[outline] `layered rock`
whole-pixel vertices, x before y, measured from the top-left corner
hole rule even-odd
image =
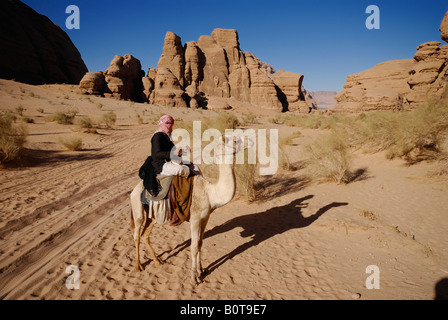
[[[445,92],[447,84],[446,78],[448,61],[447,50],[448,45],[444,45],[443,50],[439,47],[440,42],[433,41],[422,44],[417,47],[417,52],[414,57],[415,62],[416,62],[409,72],[408,82],[410,90],[405,96],[405,101],[410,108],[417,106],[425,101],[429,95],[438,96],[442,96]]]
[[[184,87],[184,79],[185,65],[184,50],[182,46],[181,39],[180,37],[172,32],[167,32],[165,37],[163,51],[158,63],[157,69],[164,68],[168,68],[177,79],[180,85]]]
[[[104,94],[106,81],[103,72],[99,71],[100,72],[87,72],[81,80],[79,84],[79,89],[80,89],[82,93],[86,93],[96,95],[100,95]]]
[[[142,101],[142,93],[144,89],[142,81],[144,73],[141,69],[141,64],[139,60],[128,54],[122,56],[116,55],[111,62],[109,67],[107,70],[93,73],[92,72],[86,73],[79,83],[79,88],[82,93],[111,96],[125,100]]]
[[[440,46],[441,42],[431,41],[419,45],[413,59],[389,61],[378,65],[368,70],[349,76],[343,90],[335,96],[337,103],[334,110],[352,112],[387,109],[411,109],[419,106],[426,102],[429,97],[446,97],[448,93],[448,45]],[[442,39],[446,40],[447,26],[448,22],[447,13],[440,27]]]
[[[273,75],[273,79],[276,86],[280,89],[279,96],[283,106],[283,108],[292,111],[298,111],[303,112],[308,111],[308,105],[305,100],[304,92],[302,90],[302,83],[304,76],[300,74],[285,71],[281,69]]]
[[[258,59],[250,53],[246,51],[245,55],[247,63],[250,73],[250,80],[251,84],[250,91],[250,103],[261,107],[267,109],[272,109],[281,111],[284,110],[281,102],[278,96],[278,89],[272,79],[264,72],[258,68]]]
[[[163,51],[158,63],[157,69],[150,68],[146,76],[140,77],[140,81],[133,81],[134,77],[139,74],[140,64],[136,59],[128,55],[124,57],[116,56],[107,70],[102,73],[87,74],[80,84],[80,89],[84,92],[94,94],[110,94],[125,99],[129,99],[129,94],[137,85],[132,88],[128,88],[129,83],[139,83],[140,89],[140,96],[143,100],[153,104],[177,107],[206,107],[220,109],[230,109],[231,100],[250,103],[261,108],[271,109],[279,111],[307,111],[310,104],[313,108],[313,99],[302,86],[303,76],[298,74],[283,72],[276,74],[273,67],[260,61],[257,57],[250,53],[243,53],[240,47],[237,30],[227,29],[215,29],[210,36],[201,36],[197,42],[191,41],[182,46],[181,38],[172,32],[167,32],[165,37]],[[104,89],[101,93],[101,74],[104,76]],[[132,99],[137,99],[138,91],[136,93]],[[133,68],[125,68],[132,63]],[[278,84],[274,81],[276,76]]]
[[[403,105],[403,97],[409,90],[409,86],[407,82],[409,75],[409,71],[415,63],[411,58],[404,60],[398,60],[390,61],[379,64],[372,68],[362,72],[348,76],[344,89],[335,96],[337,103],[334,110],[338,111],[353,112],[379,110],[400,109]]]
[[[173,107],[187,107],[185,96],[185,92],[179,82],[176,76],[171,72],[169,68],[158,68],[157,73],[155,80],[154,94],[154,98],[153,103],[157,105]]]
[[[45,16],[38,13],[18,0],[1,0],[0,5],[0,47],[0,78],[13,79],[23,82],[33,84],[56,83],[64,83],[77,84],[88,70],[83,61],[80,54],[66,33]]]

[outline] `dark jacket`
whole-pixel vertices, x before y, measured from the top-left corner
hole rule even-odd
[[[180,157],[176,157],[172,159],[170,157],[171,150],[175,147],[168,135],[162,132],[158,132],[153,135],[151,142],[151,149],[152,165],[156,174],[161,173],[164,163],[173,160],[180,160]]]
[[[160,186],[159,182],[156,177],[152,163],[152,158],[153,157],[149,156],[139,170],[139,177],[143,180],[143,184],[145,188],[152,196],[156,196],[160,190]]]

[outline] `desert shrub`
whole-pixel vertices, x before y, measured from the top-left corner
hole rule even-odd
[[[13,126],[12,122],[14,118],[9,114],[0,114],[0,163],[4,163],[8,162],[13,161],[19,158],[23,150],[23,147],[26,141],[27,132],[25,126]]]
[[[15,109],[17,113],[21,116],[23,116],[23,113],[26,109],[21,105],[15,108]]]
[[[386,157],[390,159],[395,158],[402,158],[411,163],[418,161],[436,159],[442,156],[444,149],[442,145],[448,135],[448,104],[447,100],[440,100],[435,99],[429,100],[426,105],[412,111],[398,112],[374,112],[366,115],[355,120],[353,125],[345,128],[353,146],[362,148],[365,152],[370,152],[385,151]]]
[[[97,133],[96,127],[97,129],[97,123],[89,117],[81,117],[75,119],[75,124],[81,129],[85,131],[83,132],[90,133]]]
[[[302,132],[298,131],[297,131],[279,140],[278,146],[278,150],[279,154],[278,157],[279,163],[279,167],[286,170],[292,171],[298,169],[293,165],[288,156],[288,152],[287,151],[286,146],[291,146],[294,139],[300,136]]]
[[[75,118],[78,112],[79,111],[73,110],[62,112],[64,111],[57,111],[51,115],[46,118],[47,121],[52,122],[56,122],[59,124],[73,124]]]
[[[243,117],[241,121],[241,125],[247,125],[254,124],[258,123],[258,116],[251,113],[243,115]]]
[[[59,139],[59,143],[63,145],[63,146],[72,151],[77,151],[82,150],[82,139],[78,137],[71,137],[69,138],[63,138]]]
[[[321,137],[315,140],[315,142],[305,147],[307,158],[305,162],[309,176],[319,181],[332,181],[340,184],[349,182],[351,176],[352,158],[348,144],[342,133],[333,130],[330,134]]]
[[[114,124],[115,125],[117,117],[115,113],[112,111],[110,111],[102,115],[101,121],[107,128],[111,128]]]

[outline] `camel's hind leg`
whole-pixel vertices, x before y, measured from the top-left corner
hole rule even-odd
[[[144,232],[143,236],[146,242],[148,248],[153,258],[154,262],[156,266],[160,266],[162,262],[160,261],[150,243],[150,234],[153,227],[155,223],[155,220],[152,220],[150,224],[146,229]]]

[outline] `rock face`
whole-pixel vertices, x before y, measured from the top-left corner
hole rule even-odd
[[[98,95],[103,95],[110,96],[125,100],[143,101],[143,93],[144,89],[142,78],[144,76],[144,72],[141,68],[141,64],[139,60],[128,54],[122,56],[116,55],[111,62],[109,68],[102,72],[89,72],[84,75],[79,84],[79,88],[82,93]]]
[[[171,32],[166,33],[163,52],[158,64],[157,70],[151,69],[143,80],[144,88],[144,96],[150,103],[171,106],[178,106],[201,107],[206,106],[211,108],[226,109],[231,107],[230,99],[253,104],[262,108],[284,111],[308,111],[308,105],[315,103],[302,86],[303,76],[298,74],[284,72],[276,75],[273,67],[261,61],[251,53],[243,53],[240,47],[237,30],[228,29],[215,29],[210,36],[204,35],[199,38],[197,42],[191,41],[182,46],[180,37]],[[159,72],[164,80],[162,86],[158,85]],[[275,83],[274,73],[279,83]],[[177,83],[173,80],[172,76],[177,79]]]
[[[30,84],[61,83],[77,84],[88,70],[83,61],[80,54],[66,33],[46,17],[39,14],[29,7],[18,0],[1,0],[0,5],[0,47],[0,78],[13,79]]]
[[[448,10],[444,17],[440,26],[439,30],[441,33],[441,38],[446,42],[448,42]]]
[[[441,42],[431,41],[419,45],[413,59],[399,60],[385,62],[365,71],[348,76],[343,90],[335,96],[337,102],[334,111],[355,112],[374,110],[407,109],[416,108],[432,96],[439,97],[446,97],[448,93],[448,45],[440,46]],[[440,27],[441,37],[446,41],[446,36],[448,24],[447,11]]]
[[[403,104],[403,95],[410,90],[407,81],[409,75],[409,71],[415,63],[411,58],[406,60],[397,60],[385,62],[365,71],[348,76],[344,89],[334,97],[338,102],[335,107],[335,111],[341,111],[352,112],[378,110],[397,109],[401,108]]]
[[[197,42],[193,41],[188,42],[183,46],[179,36],[171,32],[166,32],[163,50],[156,69],[150,68],[146,76],[142,73],[140,61],[129,55],[115,57],[105,72],[87,73],[81,81],[79,87],[82,92],[92,94],[111,95],[124,99],[141,100],[157,105],[176,107],[205,107],[217,109],[230,109],[233,100],[252,104],[261,108],[283,111],[293,111],[306,112],[311,108],[316,108],[315,102],[302,85],[303,75],[285,71],[275,72],[273,67],[260,61],[257,57],[250,53],[243,53],[240,47],[237,30],[228,29],[215,29],[210,36],[204,35],[199,38]]]

